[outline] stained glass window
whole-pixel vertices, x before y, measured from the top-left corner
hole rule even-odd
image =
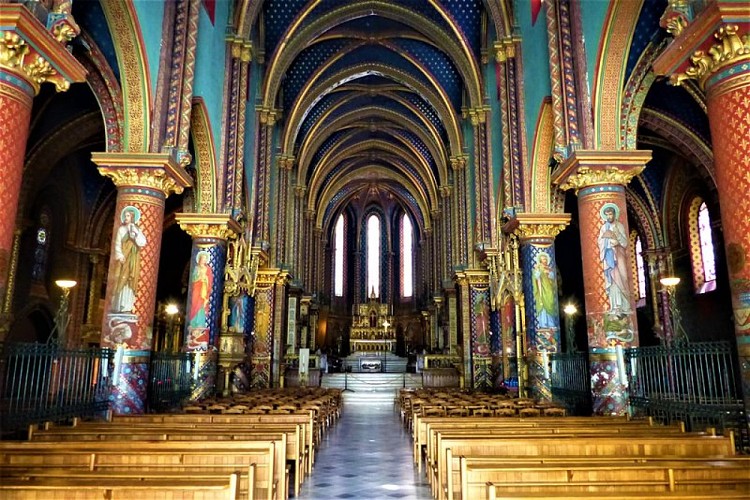
[[[413,228],[409,217],[404,213],[402,220],[402,246],[401,250],[402,274],[402,297],[413,297]]]
[[[688,214],[690,254],[692,265],[695,293],[705,293],[716,289],[716,269],[710,215],[706,203],[699,197],[695,197],[690,204]]]
[[[643,250],[640,236],[637,236],[635,244],[635,251],[637,272],[638,294],[639,301],[641,300],[645,300],[646,296],[646,281],[645,264],[642,253]]]
[[[344,266],[344,218],[342,214],[338,218],[335,228],[334,241],[334,295],[339,297],[343,296]]]
[[[375,215],[371,215],[368,219],[366,228],[367,232],[367,294],[368,298],[372,293],[376,297],[380,297],[380,271],[381,267],[380,256],[381,251],[380,246],[380,239],[381,231],[379,218]]]

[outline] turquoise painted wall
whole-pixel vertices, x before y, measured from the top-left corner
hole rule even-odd
[[[534,26],[531,25],[531,12],[528,0],[517,0],[515,7],[522,38],[522,52],[524,95],[524,115],[525,115],[527,151],[531,154],[538,113],[544,97],[551,95],[549,71],[549,63],[548,40],[545,21],[545,8],[543,7]]]
[[[250,81],[245,126],[245,143],[244,159],[245,189],[248,196],[247,200],[246,213],[249,214],[253,212],[249,205],[254,201],[254,196],[253,187],[257,162],[256,151],[256,145],[258,121],[255,109],[256,98],[259,96],[261,83],[263,75],[262,68],[255,60],[250,63]]]
[[[581,14],[583,29],[586,54],[588,82],[589,82],[589,92],[591,92],[596,76],[597,61],[599,56],[599,47],[603,26],[610,3],[610,1],[604,0],[580,0],[581,6]]]
[[[490,131],[491,151],[491,161],[493,181],[493,195],[497,205],[491,209],[496,210],[496,206],[503,206],[502,191],[502,171],[503,159],[502,136],[502,119],[500,105],[498,98],[498,93],[495,68],[496,62],[491,58],[489,63],[484,66],[485,91],[490,107],[490,113],[488,125]]]
[[[162,27],[164,14],[164,2],[160,1],[146,0],[134,0],[134,6],[140,27],[142,37],[145,45],[145,49],[150,80],[150,90],[153,96],[157,82],[160,62],[160,58]]]
[[[226,54],[225,29],[229,18],[229,2],[223,1],[216,2],[215,25],[211,24],[205,9],[201,8],[197,41],[196,62],[194,85],[194,96],[204,98],[211,126],[211,131],[215,145],[215,155],[218,162],[219,156],[219,151],[222,146],[221,135],[221,129],[223,105],[223,98],[226,70]]]

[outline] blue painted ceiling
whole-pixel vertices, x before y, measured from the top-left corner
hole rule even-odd
[[[446,44],[473,60],[474,67],[479,67],[484,6],[482,0],[370,0],[366,9],[326,26],[303,40],[300,33],[337,9],[349,9],[357,2],[344,0],[268,0],[263,3],[264,49],[267,58],[272,61],[283,39],[285,50],[295,50],[296,57],[285,69],[274,105],[281,110],[284,132],[286,152],[310,167],[304,174],[305,181],[325,185],[342,169],[368,168],[367,182],[372,184],[376,169],[405,171],[416,180],[422,194],[411,192],[397,198],[412,201],[450,181],[440,177],[450,170],[446,158],[464,152],[465,144],[453,142],[460,150],[452,150],[447,138],[461,136],[462,108],[466,106],[465,89],[472,84],[459,70],[459,63]],[[370,154],[385,160],[377,162],[338,161],[339,165],[326,165],[328,151],[338,152],[359,146],[366,141],[378,141],[392,147],[387,152],[373,145]],[[422,18],[413,22],[397,14],[404,8]],[[348,171],[343,174],[355,184],[364,182],[364,176],[352,175]],[[337,120],[358,111],[362,114],[355,120]],[[324,140],[311,138],[312,132],[324,135]],[[351,67],[357,67],[361,70],[351,78]],[[391,183],[383,176],[384,189],[388,190]],[[345,190],[352,196],[359,190],[354,188]],[[428,200],[419,200],[425,206],[430,206]],[[326,207],[331,200],[320,200]]]

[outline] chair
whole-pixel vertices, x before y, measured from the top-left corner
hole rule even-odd
[[[523,418],[535,417],[539,417],[541,415],[541,411],[539,409],[531,407],[526,407],[528,408],[522,408],[518,410],[518,415]]]
[[[543,416],[556,417],[562,417],[566,416],[566,410],[562,408],[555,407],[551,407],[549,408],[545,408],[543,411]]]

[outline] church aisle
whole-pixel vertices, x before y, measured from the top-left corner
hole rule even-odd
[[[423,473],[418,473],[413,465],[410,435],[403,427],[391,401],[384,401],[383,398],[368,400],[360,395],[346,392],[341,419],[327,434],[318,450],[312,474],[302,486],[299,498],[303,500],[352,499],[431,499],[430,490]]]

